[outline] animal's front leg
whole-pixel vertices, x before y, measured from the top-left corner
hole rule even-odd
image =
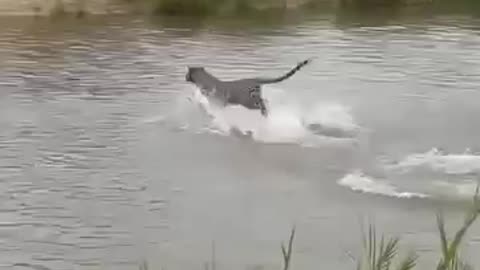
[[[267,110],[262,108],[261,112],[262,116],[267,117],[268,117],[268,113]]]
[[[264,117],[267,117],[268,115],[268,111],[266,106],[265,101],[261,96],[261,87],[257,85],[253,88],[249,90],[250,98],[255,100],[254,103],[256,108],[260,109],[261,113]]]
[[[264,100],[262,99],[260,102],[260,109],[262,116],[267,117],[268,115],[268,111],[265,104]]]
[[[207,88],[203,87],[199,88],[202,95],[207,96],[209,95],[209,92]]]
[[[223,94],[222,101],[224,102],[222,102],[224,107],[228,106],[228,105],[230,101],[230,95],[228,91],[224,91]]]

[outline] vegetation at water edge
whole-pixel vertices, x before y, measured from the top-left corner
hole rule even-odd
[[[405,256],[399,256],[400,252],[399,245],[400,241],[398,237],[387,237],[383,235],[379,236],[376,231],[375,226],[370,225],[367,231],[363,235],[362,248],[363,246],[362,254],[356,262],[356,270],[411,270],[417,268],[417,261],[419,257],[414,251],[407,252]],[[466,212],[465,218],[462,225],[451,238],[447,235],[444,218],[442,214],[438,213],[436,217],[440,247],[439,250],[438,262],[436,266],[436,270],[474,270],[475,268],[463,260],[460,251],[463,242],[468,231],[478,218],[480,214],[480,205],[479,188],[477,187],[473,200]],[[283,270],[287,270],[292,269],[292,258],[294,254],[294,246],[295,226],[291,231],[288,243],[287,245],[281,244],[281,252],[283,259]],[[148,270],[148,265],[144,262],[140,267],[141,270]],[[211,261],[211,266],[214,270],[215,261]]]

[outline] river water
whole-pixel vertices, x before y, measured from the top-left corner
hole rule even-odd
[[[440,253],[434,214],[441,208],[446,213],[449,232],[453,232],[462,222],[464,203],[472,197],[480,164],[480,92],[480,20],[466,16],[436,16],[362,24],[340,21],[334,15],[319,15],[309,19],[291,18],[253,22],[232,20],[203,22],[184,19],[155,20],[133,17],[96,17],[79,20],[48,21],[19,18],[0,18],[0,252],[1,269],[136,269],[144,259],[152,269],[204,269],[209,261],[215,260],[216,269],[278,269],[282,266],[281,242],[287,240],[292,226],[297,226],[292,267],[296,269],[353,269],[356,265],[352,258],[360,255],[362,224],[375,223],[380,233],[401,237],[401,251],[417,250],[422,267],[432,267]],[[217,108],[204,100],[193,86],[185,82],[186,66],[202,65],[218,77],[226,79],[281,75],[301,60],[314,56],[315,60],[290,79],[263,89],[271,111],[268,119],[240,107]],[[479,266],[480,232],[478,224],[473,227],[464,246],[466,260]]]

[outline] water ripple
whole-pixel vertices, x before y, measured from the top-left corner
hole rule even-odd
[[[336,27],[329,21],[321,19],[299,25],[262,26],[258,28],[217,25],[207,29],[184,27],[192,22],[168,22],[164,25],[130,18],[92,19],[80,24],[65,21],[56,25],[41,23],[31,25],[13,20],[0,26],[0,197],[0,250],[5,253],[0,266],[42,270],[57,269],[90,269],[105,265],[115,269],[133,269],[144,250],[168,242],[177,256],[198,254],[183,242],[187,237],[202,242],[200,249],[214,236],[236,243],[250,242],[249,235],[259,233],[256,226],[265,226],[261,233],[273,233],[272,227],[291,222],[285,218],[302,214],[330,217],[319,222],[319,227],[339,217],[314,211],[342,212],[319,199],[331,196],[328,183],[317,179],[333,179],[326,163],[334,163],[334,168],[347,167],[351,156],[338,149],[314,152],[300,147],[253,145],[178,129],[186,124],[177,102],[189,88],[184,80],[186,65],[202,64],[222,78],[280,74],[305,57],[320,56],[311,66],[277,87],[290,92],[298,99],[315,100],[331,99],[354,106],[362,121],[375,127],[375,140],[393,140],[401,135],[414,137],[413,142],[440,140],[468,143],[470,133],[472,143],[478,140],[478,126],[460,123],[478,114],[478,87],[480,83],[480,38],[476,29],[458,27],[467,22],[459,21],[455,26],[445,26],[448,20],[417,25],[407,22],[403,25],[363,27]],[[314,183],[292,200],[276,190],[294,189],[303,179],[312,177]],[[166,119],[173,114],[175,128],[145,123],[145,119]],[[440,123],[435,132],[417,135],[418,127]],[[382,192],[408,196],[385,186]],[[327,152],[328,161],[320,162],[318,157]],[[253,225],[246,229],[240,227],[246,222]],[[455,109],[444,109],[448,101]],[[288,172],[288,181],[283,182],[284,172]],[[429,112],[434,118],[424,118]],[[288,199],[289,206],[281,205]],[[450,122],[446,127],[440,121]]]

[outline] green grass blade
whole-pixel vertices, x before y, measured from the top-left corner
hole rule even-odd
[[[387,244],[385,246],[384,243],[384,239],[383,236],[381,241],[380,248],[380,249],[377,262],[376,267],[379,270],[385,270],[389,269],[393,259],[397,253],[397,249],[398,239],[394,238],[389,240]]]
[[[473,223],[474,223],[478,216],[478,212],[475,211],[475,212],[470,215],[465,221],[464,225],[457,232],[455,236],[453,241],[451,243],[448,250],[448,258],[455,258],[458,252],[459,246],[463,239],[467,231]]]
[[[376,233],[375,228],[374,226],[370,226],[370,240],[369,244],[370,250],[370,270],[378,270],[375,268],[376,260]]]
[[[448,257],[449,251],[448,253],[449,248],[448,247],[448,243],[445,230],[445,225],[443,216],[440,212],[438,215],[437,213],[437,225],[439,230],[439,234],[441,243],[441,247],[443,258],[442,262],[446,262],[448,261]],[[438,269],[444,269],[442,268],[444,267],[440,268]]]
[[[288,246],[288,248],[285,248],[284,244],[282,242],[281,249],[284,261],[284,270],[288,270],[290,266],[292,251],[292,247],[295,234],[295,227],[293,227],[290,236]]]
[[[400,263],[397,269],[400,270],[409,270],[413,269],[416,265],[417,259],[418,259],[418,255],[414,253],[411,253]]]

